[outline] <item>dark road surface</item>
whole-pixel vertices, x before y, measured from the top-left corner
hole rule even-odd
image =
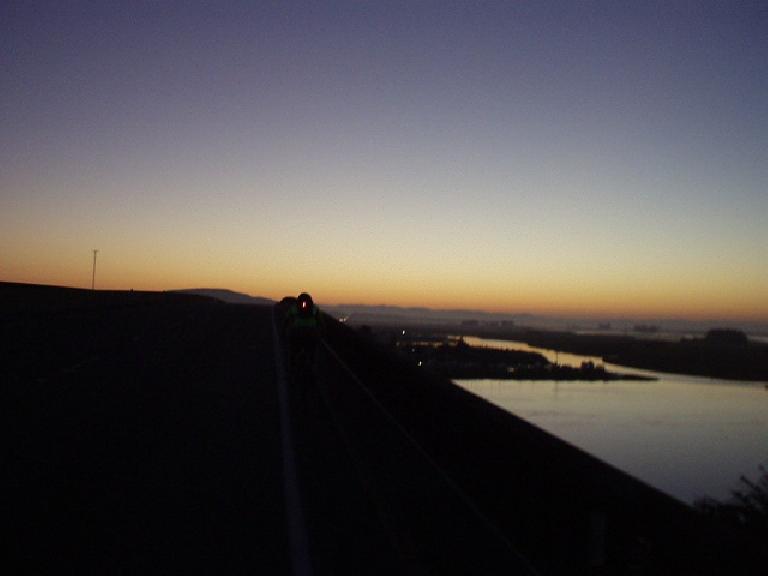
[[[104,313],[77,310],[46,319],[44,345],[56,348],[37,351],[36,358],[4,391],[3,408],[11,412],[3,421],[9,454],[4,496],[13,533],[12,544],[28,572],[115,573],[199,572],[250,573],[259,568],[287,572],[278,415],[269,308],[244,308],[210,305],[149,306],[117,307]]]
[[[516,554],[473,513],[422,455],[417,452],[327,353],[319,354],[316,373],[298,378],[276,367],[272,307],[236,306],[196,300],[155,301],[152,297],[137,301],[116,299],[107,306],[65,301],[33,308],[3,322],[4,434],[7,450],[2,509],[13,536],[9,544],[25,573],[156,573],[160,572],[291,573],[291,556],[304,553],[290,541],[285,503],[285,442],[281,435],[279,387],[283,385],[290,415],[290,442],[306,545],[306,565],[313,574],[426,574],[451,572],[526,573]],[[448,515],[453,522],[433,524],[431,519]]]
[[[342,326],[332,325],[311,373],[296,374],[280,362],[279,307],[223,304],[206,298],[155,293],[96,292],[0,285],[3,475],[0,507],[9,535],[6,573],[145,574],[151,573],[298,574],[600,574],[704,573],[721,554],[708,548],[689,509],[441,379],[433,381],[382,356]]]
[[[287,378],[294,422],[296,456],[301,498],[308,537],[311,563],[316,573],[381,574],[533,574],[533,570],[503,534],[477,509],[472,501],[430,457],[343,362],[328,347],[319,354],[315,375]]]

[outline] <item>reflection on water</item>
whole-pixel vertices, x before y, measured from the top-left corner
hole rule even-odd
[[[556,362],[562,365],[566,365],[576,367],[580,367],[581,363],[587,361],[591,361],[597,364],[604,364],[600,357],[578,355],[541,348],[535,347],[522,342],[516,342],[467,336],[464,340],[469,346],[483,346],[511,350],[515,350],[538,353],[542,355],[550,362]]]
[[[655,376],[659,380],[647,382],[626,381],[588,382],[461,380],[458,384],[670,494],[688,503],[703,495],[724,498],[739,484],[740,475],[756,476],[758,464],[768,462],[768,392],[763,385],[637,370],[606,364],[609,370],[639,372]],[[536,351],[563,364],[578,365],[587,360],[602,362],[595,358],[538,349],[521,343],[477,338],[465,338],[468,344]]]

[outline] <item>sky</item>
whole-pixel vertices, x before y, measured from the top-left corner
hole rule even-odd
[[[109,2],[9,2],[0,7],[0,280],[91,287],[92,249],[99,249],[95,286],[112,289],[226,288],[275,299],[307,289],[319,303],[362,303],[549,313],[768,319],[768,2]]]

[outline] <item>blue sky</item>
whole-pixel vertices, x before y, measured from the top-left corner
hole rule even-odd
[[[322,300],[527,310],[768,316],[768,269],[764,261],[768,207],[768,3],[599,3],[423,2],[347,3],[10,3],[2,9],[0,112],[0,279],[85,286],[90,279],[90,248],[100,248],[100,278],[106,288],[166,288],[208,285],[273,296],[309,289]]]

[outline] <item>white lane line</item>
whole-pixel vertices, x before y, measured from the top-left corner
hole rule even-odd
[[[286,511],[291,565],[291,571],[294,576],[312,576],[312,569],[310,559],[306,528],[301,505],[298,480],[291,431],[290,409],[287,382],[284,367],[282,349],[277,328],[276,314],[273,307],[272,319],[273,329],[273,338],[279,402],[281,444],[284,484],[284,495]]]

